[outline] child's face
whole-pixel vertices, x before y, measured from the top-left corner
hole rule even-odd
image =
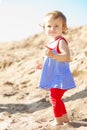
[[[63,30],[63,23],[61,18],[54,19],[50,19],[50,18],[46,20],[44,28],[45,32],[47,35],[53,37],[51,38],[56,38],[56,37],[61,35]]]

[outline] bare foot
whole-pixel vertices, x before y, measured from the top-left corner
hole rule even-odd
[[[57,117],[59,118],[54,118],[56,119],[52,122],[52,126],[56,126],[63,125],[61,118],[62,117]]]
[[[62,122],[67,123],[69,123],[69,119],[67,115],[68,114],[64,114],[61,118]]]
[[[63,123],[59,123],[55,121],[53,121],[51,125],[54,126],[58,126],[63,125]]]

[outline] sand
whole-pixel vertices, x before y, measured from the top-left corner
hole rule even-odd
[[[64,96],[63,99],[65,103],[71,123],[60,126],[55,127],[51,126],[51,122],[53,121],[53,114],[51,105],[49,99],[49,91],[40,90],[38,87],[39,78],[41,73],[41,70],[35,71],[35,65],[37,60],[41,57],[43,57],[45,44],[49,39],[45,36],[43,32],[40,33],[20,41],[14,41],[6,43],[1,43],[0,46],[0,130],[87,130],[87,77],[87,26],[83,26],[75,28],[70,28],[65,36],[69,42],[69,46],[71,54],[71,59],[70,65],[71,71],[74,77],[75,82],[77,87],[74,89],[67,91]],[[41,60],[42,64],[43,60]]]

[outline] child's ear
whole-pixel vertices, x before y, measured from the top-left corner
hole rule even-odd
[[[62,32],[65,33],[67,29],[68,28],[64,25],[63,24]]]

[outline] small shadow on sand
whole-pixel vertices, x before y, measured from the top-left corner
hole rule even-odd
[[[82,121],[87,122],[87,118],[85,118],[80,121]]]
[[[84,91],[81,91],[77,93],[76,93],[73,95],[64,99],[62,99],[66,102],[73,100],[79,99],[82,98],[80,99],[87,97],[87,90],[82,90]]]
[[[28,104],[0,104],[0,113],[3,112],[7,112],[11,114],[18,113],[16,112],[25,113],[32,113],[36,111],[38,111],[42,109],[46,109],[46,108],[50,107],[51,104],[48,102],[47,102],[45,98],[42,98],[42,99],[32,103]]]
[[[79,121],[74,121],[69,123],[69,125],[75,128],[77,128],[82,126],[87,127],[87,118],[86,118],[84,119],[83,119]]]

